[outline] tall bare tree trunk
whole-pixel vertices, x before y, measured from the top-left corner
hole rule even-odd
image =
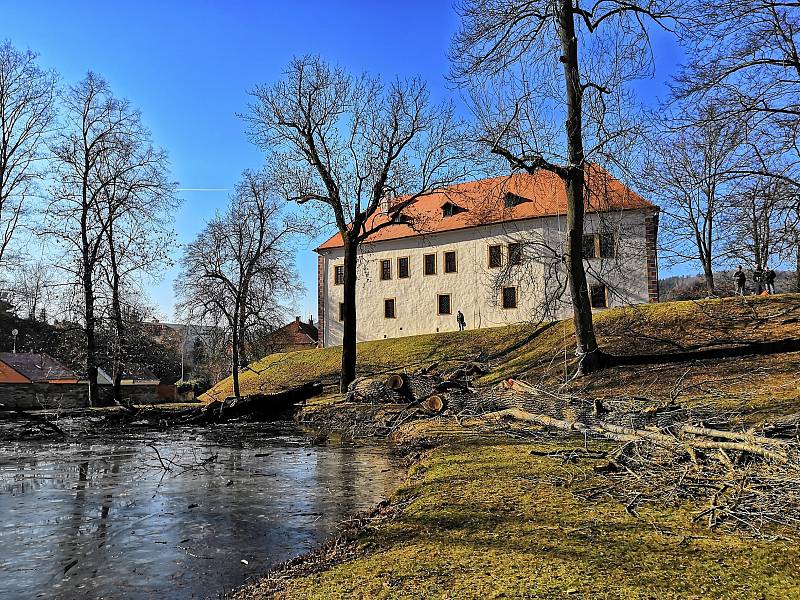
[[[585,191],[584,154],[582,134],[582,99],[583,93],[580,80],[577,43],[572,8],[572,0],[559,0],[558,27],[562,50],[561,59],[565,75],[567,108],[566,132],[569,162],[564,179],[567,199],[567,260],[569,283],[573,307],[573,316],[577,345],[577,353],[580,359],[579,371],[584,374],[603,368],[605,355],[598,349],[592,319],[592,313],[583,259],[583,242],[585,203]]]
[[[83,178],[81,224],[82,254],[82,282],[84,294],[84,309],[86,344],[86,359],[87,375],[89,386],[89,407],[99,405],[98,372],[96,353],[96,341],[94,303],[93,261],[90,260],[91,246],[88,238],[89,218],[88,183],[89,164],[87,159],[85,163],[85,168]]]
[[[110,281],[112,296],[112,308],[117,338],[117,346],[115,350],[115,355],[112,392],[115,403],[122,404],[121,381],[122,377],[124,352],[127,344],[125,326],[120,295],[120,279],[119,268],[113,234],[113,219],[108,226],[109,252],[111,275]]]
[[[708,295],[711,296],[716,296],[714,276],[710,261],[703,259],[704,278]]]
[[[356,321],[357,317],[356,304],[357,260],[358,241],[346,236],[344,240],[344,268],[345,272],[344,281],[344,315],[342,357],[340,384],[340,392],[345,393],[350,383],[355,380],[357,355],[356,342]]]
[[[232,356],[231,360],[234,398],[240,398],[239,370],[240,353],[239,342],[240,333],[239,328],[239,307],[236,307],[235,313],[231,323],[232,325]]]

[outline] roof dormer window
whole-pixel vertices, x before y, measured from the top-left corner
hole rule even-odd
[[[528,199],[513,193],[507,192],[504,197],[504,204],[505,208],[512,208],[516,206],[525,202],[530,202]]]
[[[441,206],[442,212],[442,217],[450,217],[455,215],[466,210],[452,202],[448,201]]]
[[[399,224],[410,224],[411,220],[409,216],[399,211],[392,213],[391,218],[392,223]]]

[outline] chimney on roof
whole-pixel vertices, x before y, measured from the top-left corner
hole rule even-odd
[[[313,321],[313,315],[309,315],[308,323],[313,326],[314,322]]]
[[[296,321],[295,322],[299,324],[300,322],[300,316],[296,316],[295,319]]]

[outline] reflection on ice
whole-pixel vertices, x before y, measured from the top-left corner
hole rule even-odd
[[[210,429],[148,434],[102,443],[14,443],[1,448],[0,464],[0,598],[193,598],[214,597],[275,564],[307,551],[334,532],[338,522],[350,514],[373,506],[397,484],[402,474],[382,448],[311,446],[305,437],[287,429],[255,425],[231,425]]]

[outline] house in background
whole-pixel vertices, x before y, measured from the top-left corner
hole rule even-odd
[[[8,408],[21,409],[64,408],[79,408],[86,407],[88,403],[88,388],[86,383],[81,381],[79,375],[45,353],[14,353],[2,352],[0,356],[0,403]]]
[[[125,365],[122,370],[121,387],[122,399],[128,403],[137,404],[150,404],[174,400],[174,385],[160,386],[160,379],[147,368],[130,365]],[[113,375],[100,368],[98,372],[98,381],[104,396],[112,397]],[[169,388],[173,389],[170,395]]]
[[[265,346],[275,352],[286,352],[314,348],[318,346],[318,330],[311,317],[307,322],[302,321],[300,317],[296,316],[294,321],[277,329],[268,335],[264,342]]]
[[[27,383],[74,384],[79,383],[79,375],[63,365],[55,359],[44,353],[22,353],[0,352],[0,360],[6,371],[11,370],[24,377]],[[3,380],[3,383],[11,382]]]
[[[360,246],[356,297],[358,341],[458,330],[457,311],[463,312],[468,328],[490,327],[518,322],[563,319],[572,313],[564,262],[566,219],[566,195],[562,179],[544,169],[534,174],[521,173],[459,184],[420,197],[401,211],[391,210],[396,201],[387,200],[367,225],[368,230],[381,227]],[[589,296],[593,309],[659,301],[656,238],[659,208],[635,193],[598,166],[587,168],[587,200],[583,245]],[[320,346],[341,345],[343,334],[344,251],[341,237],[338,233],[318,247],[318,318]]]

